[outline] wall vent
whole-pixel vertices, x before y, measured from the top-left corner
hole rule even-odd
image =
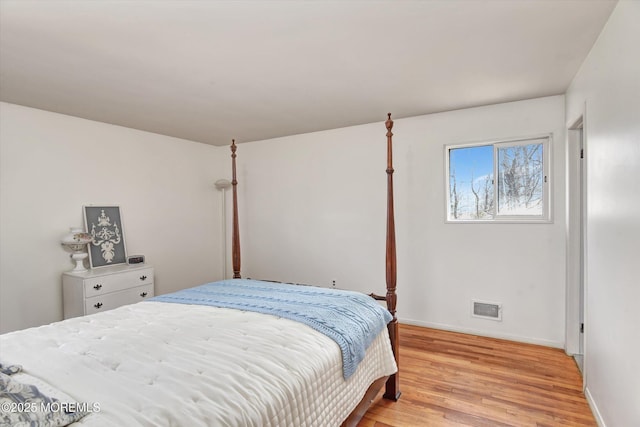
[[[502,304],[498,303],[488,302],[484,301],[472,300],[471,303],[471,313],[473,317],[475,317],[499,321],[503,320],[502,319]]]

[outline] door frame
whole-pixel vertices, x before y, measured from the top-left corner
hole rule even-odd
[[[584,367],[587,356],[587,333],[580,333],[587,311],[587,213],[588,175],[586,104],[584,109],[578,118],[571,121],[567,127],[566,168],[566,218],[567,236],[566,291],[565,352],[570,355],[583,355],[583,384],[586,384],[586,376]],[[581,159],[581,149],[583,154]]]

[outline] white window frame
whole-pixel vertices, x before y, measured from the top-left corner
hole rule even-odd
[[[552,196],[553,192],[551,170],[551,154],[553,137],[552,133],[527,136],[458,144],[444,144],[444,150],[445,177],[444,181],[445,193],[445,223],[531,223],[553,223],[552,212]],[[542,145],[543,178],[542,197],[542,215],[512,215],[498,214],[498,178],[498,152],[497,147],[508,147],[531,144],[535,140],[543,140]],[[450,151],[454,149],[478,147],[481,146],[493,146],[493,177],[494,205],[493,218],[483,219],[453,219],[450,214],[451,203],[450,192],[450,161],[449,157]]]

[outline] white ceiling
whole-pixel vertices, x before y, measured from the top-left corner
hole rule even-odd
[[[615,1],[599,0],[266,1],[213,1],[145,0],[116,1],[0,0],[0,100],[13,103],[216,145],[227,145],[233,137],[242,142],[381,121],[389,110],[397,118],[564,93],[615,6]]]

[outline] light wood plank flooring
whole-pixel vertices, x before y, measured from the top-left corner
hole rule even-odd
[[[441,426],[515,426],[597,426],[582,391],[582,380],[574,360],[558,349],[400,324],[400,390],[402,394],[398,402],[383,400],[380,393],[374,404],[359,424],[360,427]]]

